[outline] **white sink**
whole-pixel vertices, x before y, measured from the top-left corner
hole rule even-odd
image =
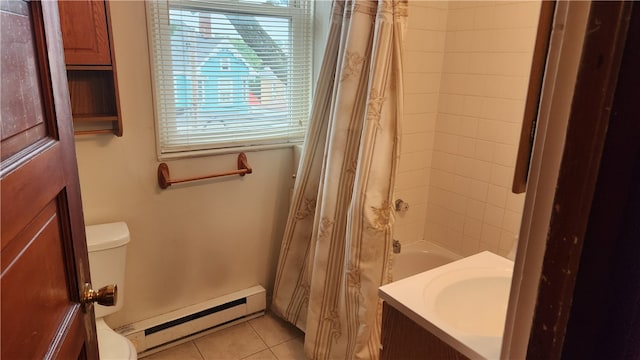
[[[510,291],[512,271],[505,269],[481,268],[470,268],[446,272],[435,278],[424,287],[423,298],[428,311],[438,318],[440,323],[445,324],[467,335],[495,337],[502,337]]]
[[[409,318],[466,356],[472,359],[499,359],[511,283],[513,262],[495,254],[486,251],[386,285],[379,289],[380,297]]]

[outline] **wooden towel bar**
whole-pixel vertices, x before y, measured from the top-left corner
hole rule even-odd
[[[237,175],[243,176],[252,173],[252,169],[249,165],[245,153],[239,153],[238,155],[237,164],[238,170],[195,177],[179,179],[170,179],[170,174],[168,166],[166,163],[159,164],[157,172],[159,187],[165,189],[173,184],[194,181],[224,176]]]

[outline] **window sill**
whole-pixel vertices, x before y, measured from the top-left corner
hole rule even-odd
[[[158,161],[162,161],[182,159],[191,158],[212,156],[230,154],[236,154],[240,152],[250,152],[270,150],[286,148],[293,148],[297,146],[301,147],[302,142],[295,142],[290,143],[272,144],[267,145],[247,146],[242,146],[216,149],[187,151],[163,154],[158,154]]]

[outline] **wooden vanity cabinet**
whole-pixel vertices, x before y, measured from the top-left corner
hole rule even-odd
[[[383,312],[381,346],[380,356],[381,360],[392,360],[403,359],[407,360],[416,359],[427,360],[431,359],[454,360],[463,360],[468,358],[410,319],[386,302],[383,302]]]
[[[108,5],[106,1],[77,0],[71,1],[58,1],[59,14],[64,48],[65,60],[74,126],[76,135],[108,133],[112,133],[118,136],[122,136],[122,122],[119,102],[115,60],[114,56]]]

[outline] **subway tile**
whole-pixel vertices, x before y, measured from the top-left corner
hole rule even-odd
[[[507,195],[507,188],[491,184],[488,188],[487,203],[491,205],[503,208],[505,207]]]
[[[464,98],[465,97],[461,95],[447,94],[442,93],[444,94],[440,94],[439,101],[439,105],[438,110],[440,114],[461,114],[461,110],[463,105]]]
[[[420,73],[425,73],[440,74],[443,64],[443,53],[412,51],[405,51],[403,61],[405,78],[407,74]]]
[[[479,240],[472,237],[466,236],[464,236],[463,239],[462,245],[460,251],[460,255],[465,256],[465,257],[473,255],[479,252],[480,252],[480,242]]]
[[[405,114],[418,114],[433,113],[437,111],[438,107],[438,102],[439,94],[404,94],[404,108]]]
[[[501,53],[500,60],[501,66],[501,70],[499,74],[507,76],[522,76],[530,71],[532,56],[531,52],[507,52]]]
[[[447,19],[447,30],[469,30],[473,28],[474,18],[474,13],[473,9],[467,8],[463,8],[459,9],[449,9]]]
[[[521,225],[522,214],[514,211],[506,210],[504,213],[503,223],[502,224],[502,228],[512,233],[518,233]]]
[[[474,178],[475,180],[474,173],[474,160],[470,158],[459,157],[456,159],[455,174],[463,176],[469,178]],[[481,179],[476,179],[479,180]]]
[[[476,152],[474,157],[479,160],[489,162],[493,161],[494,157],[495,149],[496,144],[493,142],[480,140],[476,140]]]
[[[471,138],[475,138],[477,133],[477,129],[478,119],[473,117],[459,116],[459,122],[460,126],[457,132],[458,135],[467,137]]]
[[[453,187],[454,174],[436,169],[431,169],[430,176],[430,186],[443,190],[452,191]]]
[[[454,175],[453,174],[452,191],[465,197],[469,198],[471,194],[472,183],[472,179],[466,177]]]
[[[475,30],[473,34],[473,43],[470,50],[474,52],[488,52],[492,45],[493,41],[494,41],[492,37],[494,36],[493,30],[485,30],[481,29],[479,30]]]
[[[423,169],[427,168],[426,164],[427,162],[427,158],[431,156],[431,152],[426,150],[408,153],[401,153],[401,156],[399,158],[397,170],[398,173],[403,172]]]
[[[440,86],[440,74],[424,73],[413,73],[409,75],[411,76],[406,76],[404,80],[404,88],[406,94],[423,94],[438,93]]]
[[[495,254],[499,254],[498,248],[495,244],[491,244],[480,241],[479,246],[479,250],[482,251],[489,251]]]
[[[446,247],[454,252],[459,253],[461,252],[462,243],[463,239],[463,235],[462,230],[458,230],[447,228],[446,231]]]
[[[464,94],[466,89],[466,81],[467,75],[463,74],[455,73],[442,73],[442,80],[440,90],[442,93],[451,94]]]
[[[441,10],[432,8],[412,6],[410,1],[409,18],[409,27],[411,28],[433,30],[445,30],[447,13]]]
[[[489,29],[493,27],[495,23],[495,13],[493,8],[489,7],[479,7],[475,9],[474,18],[474,29]]]
[[[461,136],[458,140],[458,149],[457,153],[458,155],[466,157],[471,158],[475,155],[476,149],[476,142],[473,138],[463,137]]]
[[[461,74],[466,73],[470,70],[471,58],[470,54],[464,53],[445,53],[443,56],[443,63],[442,72],[446,74]]]
[[[418,152],[422,152],[430,150],[429,142],[430,143],[429,139],[433,133],[425,132],[423,133],[419,133],[405,134],[402,139],[401,146],[401,154],[404,154]]]
[[[468,67],[469,73],[474,74],[489,74],[488,70],[489,62],[489,54],[484,53],[480,52],[471,52],[473,53],[464,54],[469,60]]]
[[[486,84],[490,81],[490,77],[483,74],[469,74],[466,79],[464,93],[465,94],[476,96],[484,96],[485,92]],[[477,112],[473,113],[477,115]]]
[[[461,118],[457,115],[444,114],[440,114],[436,123],[436,129],[435,127],[436,132],[445,133],[453,135],[458,135],[461,124]]]
[[[483,101],[484,101],[483,97],[475,96],[465,96],[463,100],[462,110],[462,114],[468,116],[472,117],[477,115],[481,110],[483,106]]]
[[[456,215],[453,219],[456,223],[456,228],[462,231],[464,224],[464,216],[467,206],[467,198],[459,194],[450,191],[449,197],[449,201],[447,204],[447,208],[452,211],[456,213]]]
[[[491,183],[495,185],[506,187],[510,187],[513,181],[513,167],[507,167],[495,164],[493,164],[491,171]]]
[[[466,236],[471,237],[478,240],[481,238],[482,230],[482,222],[478,220],[470,218],[466,218],[465,221],[463,234]]]
[[[495,144],[495,151],[494,162],[499,165],[510,167],[514,167],[516,158],[517,151],[517,147],[515,145],[501,144]]]
[[[478,220],[484,220],[484,215],[486,202],[473,199],[468,199],[467,203],[466,216],[473,219]]]
[[[506,209],[509,210],[520,213],[522,214],[525,201],[525,193],[517,194],[515,194],[511,192],[507,195],[506,204]]]
[[[500,143],[505,144],[517,145],[519,141],[520,136],[521,124],[515,123],[504,123],[499,124],[496,135],[496,142]]]
[[[414,203],[415,205],[422,204],[426,204],[427,200],[428,189],[425,185],[425,187],[419,187],[407,189],[397,189],[394,193],[394,199],[402,199],[408,202],[413,205]]]
[[[489,245],[491,249],[497,249],[501,238],[501,229],[498,227],[490,225],[491,224],[483,224],[481,239],[481,243]]]
[[[405,190],[409,189],[420,188],[426,186],[427,180],[429,177],[429,171],[426,169],[417,170],[404,172],[396,174],[396,188],[399,190]]]
[[[504,256],[510,252],[511,248],[515,245],[516,239],[516,233],[513,233],[508,231],[502,230],[501,233],[500,241],[498,247],[500,254]]]
[[[472,169],[471,177],[477,180],[489,182],[491,175],[491,163],[474,159],[471,159]]]
[[[393,237],[403,243],[409,243],[422,240],[424,237],[424,229],[425,223],[424,219],[419,220],[421,221],[410,223],[394,225],[393,230],[394,232]]]
[[[505,211],[503,207],[499,207],[491,204],[487,204],[485,210],[484,218],[483,220],[486,224],[501,228],[503,224],[504,215]]]
[[[443,225],[434,223],[430,223],[425,231],[425,240],[434,242],[447,248],[449,248],[450,245],[448,241],[447,227]]]
[[[445,153],[456,154],[458,146],[458,141],[459,137],[455,135],[446,134],[442,133],[437,133],[434,139],[434,145],[433,150],[438,151],[447,152]]]
[[[496,142],[498,137],[498,133],[500,130],[502,123],[492,120],[482,119],[478,119],[478,126],[477,135],[478,139],[487,141]]]
[[[420,204],[410,203],[406,200],[409,205],[409,210],[405,212],[395,212],[396,221],[406,224],[414,223],[420,221],[424,219],[426,215],[427,204],[424,203]]]
[[[455,162],[457,158],[455,155],[440,151],[434,150],[432,160],[432,168],[435,169],[445,171],[451,173],[455,172]]]
[[[403,136],[407,134],[418,133],[423,133],[425,132],[434,131],[435,127],[434,125],[437,114],[433,113],[411,114],[406,113],[403,115],[402,128],[402,132]]]
[[[472,180],[471,191],[471,198],[480,201],[486,201],[488,190],[488,184],[489,183],[473,179],[475,180]]]

